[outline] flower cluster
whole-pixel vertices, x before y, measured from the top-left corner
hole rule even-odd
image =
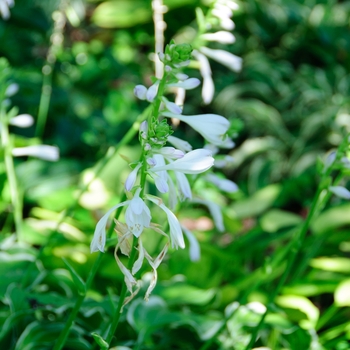
[[[233,14],[233,11],[238,9],[238,5],[233,0],[214,0],[211,8],[205,16],[201,9],[197,9],[197,20],[199,28],[199,36],[195,43],[196,50],[194,50],[193,54],[199,64],[199,69],[203,79],[202,97],[205,104],[209,104],[213,98],[215,89],[210,65],[208,58],[214,60],[235,72],[239,72],[242,67],[242,59],[239,57],[227,51],[219,49],[212,49],[208,47],[208,44],[212,42],[216,42],[220,44],[231,44],[235,42],[237,38],[230,32],[234,29],[235,25],[231,18]],[[217,27],[220,30],[214,31]]]
[[[106,225],[112,212],[121,207],[125,208],[125,223],[116,220],[116,231],[118,235],[118,243],[115,250],[115,259],[125,278],[125,282],[131,295],[126,299],[125,303],[129,301],[138,291],[140,287],[135,275],[140,269],[145,258],[153,270],[153,278],[144,298],[147,299],[156,284],[158,267],[166,253],[169,245],[176,249],[185,247],[183,232],[190,243],[190,256],[197,261],[199,257],[199,248],[198,243],[192,233],[186,229],[182,228],[176,216],[173,212],[179,201],[192,198],[192,194],[190,182],[187,176],[197,175],[207,171],[214,165],[214,158],[210,147],[195,149],[186,141],[172,135],[173,131],[168,122],[169,118],[175,118],[189,125],[214,147],[221,147],[228,148],[233,146],[233,142],[227,135],[230,125],[229,121],[220,115],[212,114],[188,116],[182,114],[182,107],[168,100],[164,95],[169,88],[180,87],[184,89],[192,89],[198,86],[200,82],[197,78],[190,78],[181,72],[181,68],[189,64],[192,50],[190,45],[185,44],[177,45],[172,41],[159,56],[164,65],[164,74],[162,79],[155,79],[149,88],[139,84],[134,88],[134,93],[137,98],[150,102],[153,110],[140,126],[139,137],[142,149],[142,153],[139,160],[131,164],[132,169],[124,184],[127,195],[129,199],[111,208],[101,219],[97,224],[91,246],[91,252],[99,251],[104,252],[106,241]],[[167,238],[165,246],[156,258],[152,258],[143,246],[144,232],[148,230],[152,230]],[[149,206],[151,202],[163,212],[167,219],[169,230],[169,235],[164,232],[160,226],[152,222],[152,215]],[[137,241],[138,257],[129,270],[124,266],[118,256],[118,249],[123,254],[129,256],[133,248],[131,243]],[[145,193],[146,189],[146,181],[151,181],[161,194],[166,194],[168,203],[166,206],[162,198]],[[213,173],[207,180],[226,187]]]

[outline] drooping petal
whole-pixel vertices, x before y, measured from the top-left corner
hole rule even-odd
[[[340,186],[330,186],[329,189],[332,193],[341,198],[350,200],[350,191],[345,188],[346,187]]]
[[[139,163],[132,171],[129,175],[125,183],[125,188],[127,191],[131,191],[135,183],[137,176],[139,170],[142,165],[142,163]]]
[[[33,145],[31,146],[15,148],[12,151],[12,155],[15,156],[32,156],[41,159],[49,161],[57,161],[59,158],[59,151],[58,147],[47,145]]]
[[[167,84],[167,87],[173,87],[182,88],[186,90],[194,89],[195,88],[200,85],[200,80],[196,78],[190,78],[184,81],[180,81],[176,83],[173,83]]]
[[[207,114],[190,116],[180,115],[175,115],[169,112],[162,112],[162,115],[172,118],[177,118],[191,126],[195,130],[199,133],[209,142],[220,147],[220,146],[225,145],[226,139],[225,135],[230,127],[230,123],[227,119],[222,116],[214,114]]]
[[[184,152],[188,152],[192,150],[192,147],[188,142],[181,139],[173,136],[169,136],[168,138],[168,142],[172,144],[176,148],[181,150]]]
[[[139,254],[138,258],[135,262],[132,268],[132,274],[134,275],[139,271],[142,266],[142,264],[144,259],[145,253],[144,255],[144,250],[141,238],[139,238],[138,243],[138,248]]]
[[[219,205],[213,202],[208,200],[194,199],[191,201],[194,203],[199,203],[204,205],[208,208],[213,220],[216,227],[220,232],[224,232],[225,229],[223,219],[221,208]]]
[[[182,229],[189,242],[189,248],[190,260],[195,262],[200,260],[200,247],[198,242],[196,238],[193,234],[193,233],[183,226],[182,225]]]
[[[236,72],[240,71],[242,68],[242,58],[239,57],[233,54],[223,50],[218,50],[210,49],[206,47],[201,47],[200,50],[202,53],[223,65]]]
[[[192,193],[191,188],[189,182],[187,178],[183,173],[175,171],[174,173],[177,180],[177,184],[180,191],[184,198],[192,199]]]
[[[104,249],[106,240],[106,227],[110,214],[118,208],[124,206],[128,205],[131,201],[125,201],[114,206],[109,210],[106,213],[98,222],[95,229],[93,239],[90,246],[91,253],[95,252],[99,250],[104,253]]]
[[[154,98],[157,96],[159,84],[159,81],[155,81],[157,82],[152,85],[152,86],[148,88],[146,95],[146,97],[147,101],[152,102],[153,102]]]
[[[205,178],[209,181],[211,182],[221,190],[226,192],[229,193],[237,192],[239,189],[237,185],[232,181],[227,179],[221,178],[215,174],[206,174]]]
[[[150,195],[147,195],[146,198],[156,204],[166,213],[170,229],[170,237],[172,245],[172,247],[177,249],[179,247],[184,249],[185,245],[181,228],[181,226],[178,220],[175,215],[170,209],[166,207],[162,201],[160,199]]]
[[[208,41],[215,41],[224,44],[231,44],[235,42],[235,36],[231,33],[227,31],[217,31],[219,32],[211,33],[206,33],[201,35],[201,38]]]
[[[31,115],[27,114],[21,114],[10,119],[9,124],[22,128],[26,128],[32,126],[34,123],[34,119]]]
[[[198,149],[187,153],[184,157],[175,161],[170,163],[163,166],[156,166],[152,168],[152,172],[155,172],[167,170],[172,170],[181,172],[187,174],[198,174],[203,172],[207,170],[214,165],[214,159],[211,155],[211,151],[204,149]]]
[[[168,181],[168,176],[167,172],[164,170],[156,173],[153,177],[154,181],[157,188],[161,193],[167,193],[169,189],[167,181]],[[165,164],[165,160],[162,154],[154,154],[154,158],[156,162],[156,166],[164,166]],[[153,166],[152,171],[154,168]]]

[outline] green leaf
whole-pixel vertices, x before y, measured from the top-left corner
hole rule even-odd
[[[71,275],[80,295],[85,295],[86,293],[86,285],[85,283],[78,274],[75,270],[68,262],[65,258],[62,258],[63,261],[69,270],[71,274]]]
[[[263,230],[268,232],[273,233],[283,228],[291,226],[295,226],[303,221],[301,217],[293,213],[292,213],[277,209],[273,209],[264,214],[260,221],[261,227],[262,225]]]
[[[109,345],[99,334],[95,333],[91,333],[91,334],[96,342],[100,347],[100,348],[104,350],[109,348]]]
[[[316,258],[311,260],[310,264],[312,267],[328,271],[344,273],[350,273],[350,260],[349,258],[337,257],[332,258],[326,257],[319,257],[321,258]]]
[[[319,317],[319,311],[317,307],[307,298],[302,296],[290,295],[278,296],[275,302],[279,305],[286,308],[295,309],[300,311],[306,315],[309,321],[301,320],[300,323],[301,327],[307,329],[314,329]]]
[[[236,202],[232,206],[233,211],[236,217],[241,218],[253,217],[261,214],[274,204],[282,189],[282,186],[278,184],[274,184],[266,187],[257,192],[253,195],[245,199]]]
[[[127,0],[119,0],[117,1],[107,1],[102,3],[98,5],[93,14],[92,18],[92,22],[97,25],[103,28],[126,28],[151,21],[152,15],[151,5],[143,1],[135,0],[131,1]]]
[[[349,214],[350,210],[350,204],[345,204],[338,207],[332,208],[327,210],[321,214],[315,220],[311,226],[312,230],[317,234],[321,234],[346,225],[350,225],[350,218]]]

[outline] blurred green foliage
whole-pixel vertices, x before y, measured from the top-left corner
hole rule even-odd
[[[217,93],[212,107],[203,106],[196,91],[188,94],[189,110],[206,112],[210,110],[244,123],[232,154],[235,160],[232,167],[224,169],[226,175],[238,183],[241,191],[227,198],[215,188],[207,191],[223,207],[226,230],[222,235],[211,225],[200,225],[209,213],[202,206],[191,206],[181,212],[181,219],[191,223],[203,250],[200,262],[190,262],[187,251],[174,251],[158,269],[159,282],[148,303],[137,297],[123,314],[118,331],[118,345],[138,349],[199,349],[221,329],[219,336],[213,339],[210,349],[244,349],[271,292],[275,287],[284,267],[283,255],[294,232],[305,216],[317,186],[319,165],[325,154],[340,144],[343,128],[350,132],[350,57],[350,4],[342,1],[249,0],[239,3],[240,9],[234,14],[236,43],[231,47],[213,43],[214,48],[226,49],[242,57],[244,64],[242,72],[234,75],[223,66],[212,64]],[[77,191],[89,182],[98,160],[123,137],[145,106],[132,95],[133,87],[139,83],[149,84],[154,69],[149,57],[154,45],[151,4],[149,0],[87,1],[79,0],[63,1],[17,0],[8,21],[0,20],[0,56],[5,57],[12,67],[11,81],[19,84],[19,93],[10,98],[20,112],[37,116],[42,86],[42,68],[45,64],[53,28],[52,13],[65,3],[64,11],[67,17],[63,45],[57,53],[52,79],[52,95],[43,142],[60,147],[61,159],[55,163],[32,159],[16,161],[16,169],[24,204],[24,242],[14,240],[9,191],[4,166],[0,163],[0,225],[1,229],[0,274],[0,349],[50,349],[60,333],[79,294],[79,277],[85,282],[96,256],[89,253],[89,243],[102,206],[118,202],[123,180],[128,170],[124,157],[132,160],[139,151],[137,141],[121,149],[75,205]],[[333,198],[330,204],[312,224],[291,275],[262,328],[256,346],[266,346],[272,349],[348,349],[350,340],[349,205]],[[92,333],[105,334],[116,306],[123,278],[110,251],[103,256],[102,264],[68,337],[65,349],[95,349]],[[195,8],[200,5],[205,11],[208,1],[190,0],[164,0],[170,10],[164,15],[168,26],[166,37],[167,42],[186,26],[195,26]],[[15,144],[28,143],[34,136],[34,128],[20,129],[13,127]],[[194,139],[194,133],[180,126],[177,131],[184,137]],[[158,250],[158,240],[146,242],[150,253]],[[57,231],[57,224],[68,207],[68,217]],[[281,258],[282,263],[276,266],[271,265],[273,255]]]

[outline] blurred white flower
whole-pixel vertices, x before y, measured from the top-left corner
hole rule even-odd
[[[47,145],[33,145],[31,146],[15,148],[12,151],[12,155],[16,157],[19,156],[30,156],[49,161],[57,161],[59,158],[59,151],[58,147]]]
[[[218,50],[210,49],[206,47],[201,47],[200,50],[202,53],[232,70],[233,71],[237,72],[241,70],[242,68],[242,58],[239,57],[233,54],[223,50]]]
[[[10,11],[9,9],[14,6],[14,0],[0,0],[0,14],[4,20],[6,20],[10,18]]]
[[[182,225],[182,230],[189,242],[189,250],[190,260],[193,261],[199,261],[200,259],[200,247],[198,242],[196,238],[193,234],[193,233],[183,226]]]
[[[14,95],[19,91],[19,87],[18,84],[14,83],[10,84],[7,88],[5,92],[5,96],[8,97],[10,97]],[[1,3],[1,0],[0,1]]]
[[[214,83],[212,78],[212,74],[209,62],[206,56],[196,50],[194,50],[192,54],[197,59],[200,64],[199,68],[201,74],[203,78],[202,93],[203,103],[208,104],[212,101],[214,94],[215,88]]]
[[[212,174],[207,174],[206,173],[205,178],[216,186],[221,190],[225,192],[230,193],[237,192],[238,190],[238,186],[232,181],[227,179],[221,178],[215,174],[211,173]]]
[[[346,187],[340,186],[330,186],[329,189],[332,193],[341,198],[350,200],[350,191],[345,188]]]
[[[208,41],[213,41],[218,42],[224,44],[231,44],[235,42],[235,37],[232,33],[225,31],[217,31],[219,32],[211,33],[206,33],[201,35],[201,38]]]
[[[192,200],[193,203],[197,203],[205,205],[208,209],[213,219],[214,223],[216,227],[220,232],[224,232],[225,229],[223,219],[222,211],[220,206],[214,202],[207,200],[197,199],[197,198]]]
[[[10,119],[9,124],[14,126],[22,128],[26,128],[32,126],[34,123],[34,119],[31,115],[27,114],[21,114]]]

